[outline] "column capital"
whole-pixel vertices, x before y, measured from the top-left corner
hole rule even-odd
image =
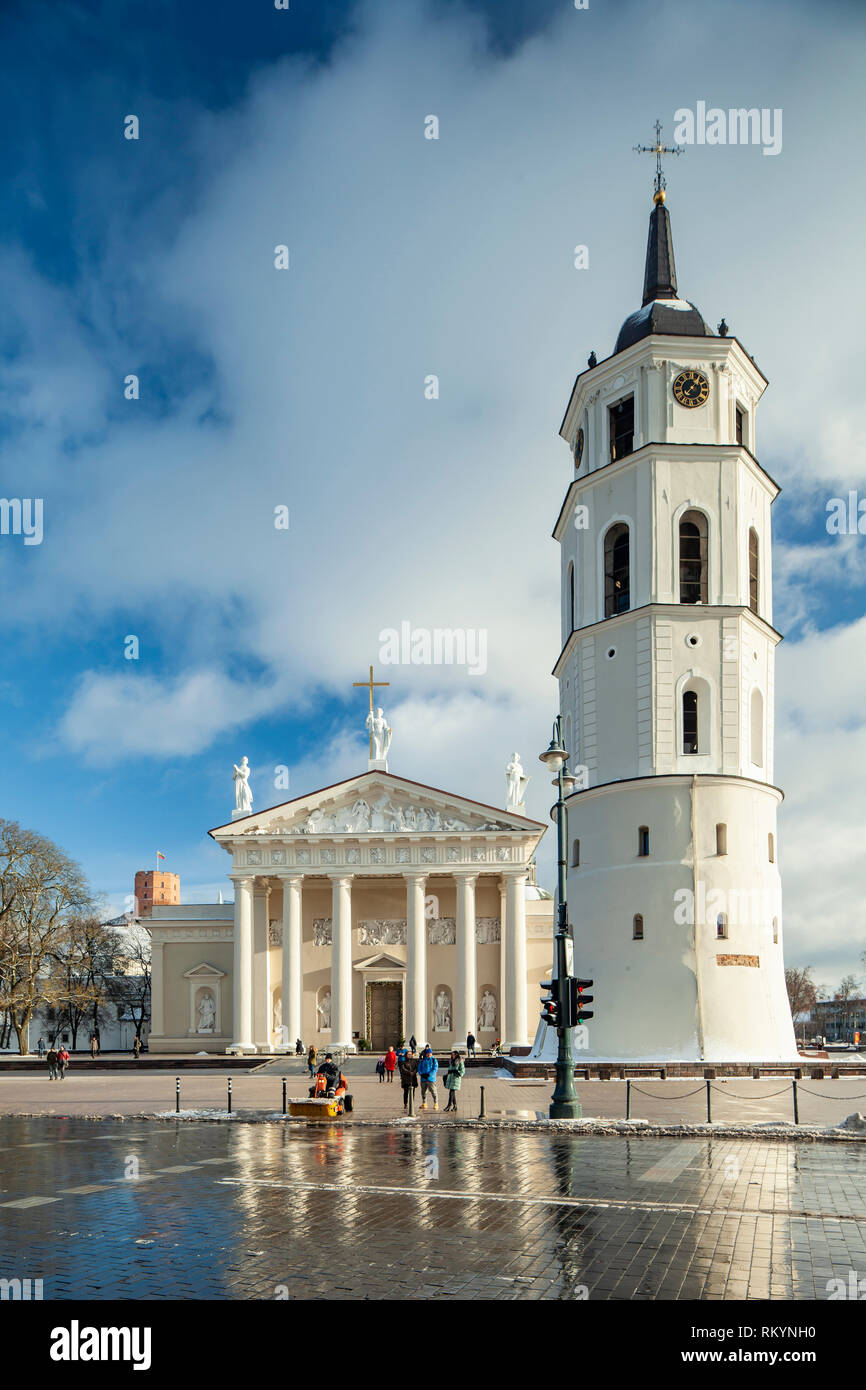
[[[469,870],[465,871],[460,869],[455,869],[451,871],[455,880],[474,884],[480,875],[478,870]]]
[[[425,871],[409,870],[409,871],[402,871],[402,877],[408,881],[417,881],[426,882],[429,872]]]
[[[299,882],[303,880],[306,875],[302,872],[289,871],[274,875],[279,882]]]
[[[327,877],[333,884],[347,884],[351,885],[355,876],[350,873],[337,872],[339,873],[328,874]]]
[[[228,875],[229,879],[235,884],[247,887],[255,882],[256,874],[242,872],[236,874],[232,873]]]
[[[503,883],[525,881],[529,874],[529,870],[525,868],[501,871],[501,878]]]

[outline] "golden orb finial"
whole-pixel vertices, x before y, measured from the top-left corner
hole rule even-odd
[[[654,195],[653,202],[657,205],[664,204],[666,196],[664,189],[659,189]]]

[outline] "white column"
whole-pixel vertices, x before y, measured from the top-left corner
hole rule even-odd
[[[507,977],[506,1008],[509,1042],[519,1045],[527,1044],[527,963],[525,901],[525,888],[527,876],[525,872],[506,875],[506,920],[508,973]]]
[[[282,914],[282,1018],[285,1031],[283,1036],[289,1051],[293,1050],[296,1038],[303,1039],[302,1022],[302,893],[303,875],[292,875],[281,878],[283,895]]]
[[[476,921],[475,904],[475,887],[477,875],[462,875],[455,875],[457,896],[456,939],[457,960],[456,965],[456,989],[457,993],[455,1030],[457,1047],[465,1047],[466,1036],[470,1031],[477,1037]]]
[[[351,900],[352,876],[332,876],[332,957],[331,980],[331,1043],[335,1046],[352,1048],[352,972],[351,949]]]
[[[407,958],[405,1034],[407,1038],[414,1036],[421,1048],[427,1042],[427,987],[425,898],[426,876],[422,874],[406,874],[407,892]]]
[[[508,978],[509,965],[508,954],[506,895],[506,884],[504,879],[499,879],[500,912],[500,958],[499,1003],[497,1023],[497,1034],[504,1048],[509,1035],[509,1025],[507,1008]]]
[[[253,877],[235,879],[233,982],[233,1041],[232,1048],[251,1052],[255,1051],[252,1040],[252,925]]]

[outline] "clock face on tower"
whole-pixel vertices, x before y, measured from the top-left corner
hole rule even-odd
[[[579,467],[581,462],[584,445],[584,430],[580,428],[577,434],[574,447],[574,463],[575,467]]]
[[[694,369],[688,369],[681,372],[674,381],[672,388],[674,396],[680,405],[686,408],[695,408],[702,405],[707,401],[710,391],[710,385],[706,375]]]

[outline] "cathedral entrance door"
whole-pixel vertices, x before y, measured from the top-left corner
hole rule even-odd
[[[369,1033],[372,1050],[382,1053],[391,1045],[396,1047],[403,1034],[402,1005],[402,985],[396,982],[371,982],[367,984]]]

